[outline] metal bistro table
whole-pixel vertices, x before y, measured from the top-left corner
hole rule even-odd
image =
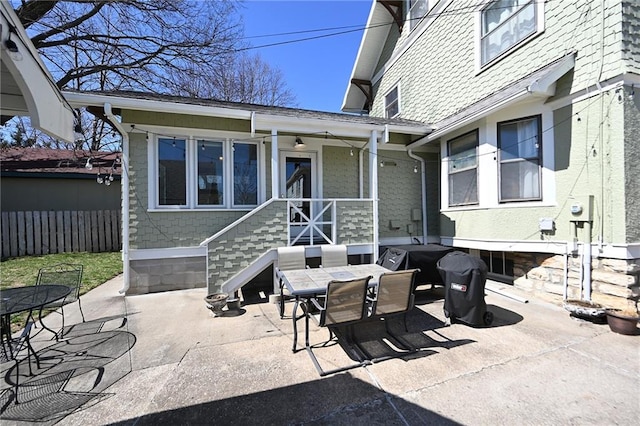
[[[70,293],[71,289],[63,285],[38,285],[36,286],[27,286],[4,289],[0,291],[0,329],[3,347],[6,342],[10,352],[11,359],[18,355],[13,353],[12,344],[11,322],[10,318],[12,314],[29,311],[31,313],[34,309],[39,309],[38,320],[42,324],[41,318],[42,310],[41,308],[48,304],[64,298]],[[25,337],[28,350],[35,355],[27,333]]]
[[[328,283],[333,280],[347,280],[371,275],[372,279],[369,282],[369,286],[376,286],[379,280],[380,275],[389,271],[388,269],[376,264],[362,264],[360,265],[350,265],[337,267],[300,269],[279,271],[279,278],[281,278],[292,296],[295,296],[295,302],[292,315],[294,339],[293,346],[293,351],[296,352],[297,338],[297,311],[301,298],[308,298],[326,293]]]

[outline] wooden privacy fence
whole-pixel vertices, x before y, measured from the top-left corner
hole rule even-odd
[[[2,258],[69,252],[102,252],[119,251],[121,247],[121,219],[119,210],[97,210],[93,211],[33,211],[1,212],[1,230]]]

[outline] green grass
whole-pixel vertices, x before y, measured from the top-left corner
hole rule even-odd
[[[0,262],[0,289],[30,285],[35,285],[39,269],[44,267],[62,263],[83,264],[83,273],[80,294],[83,294],[122,273],[123,268],[120,252],[101,253],[85,253],[68,253],[38,256],[11,258]],[[24,324],[27,314],[26,312],[11,316],[11,328],[13,332],[19,330]]]
[[[67,253],[39,256],[12,258],[0,262],[0,289],[36,284],[39,268],[50,266],[60,263],[83,264],[83,271],[81,295],[121,273],[123,269],[120,252],[102,253],[85,253]]]

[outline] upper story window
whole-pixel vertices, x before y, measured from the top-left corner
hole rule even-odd
[[[400,114],[399,91],[398,86],[396,86],[389,92],[388,92],[384,99],[385,101],[385,118],[391,118],[395,117]]]
[[[429,3],[434,2],[434,0],[407,0],[408,19],[410,23],[410,30],[412,30],[429,11]]]
[[[151,194],[155,194],[155,204],[150,197],[150,204],[157,208],[233,208],[252,207],[258,205],[258,186],[259,167],[257,143],[226,140],[207,140],[183,138],[159,137],[155,142],[155,177],[149,180]]]
[[[499,201],[503,202],[532,200],[541,200],[541,149],[542,145],[541,134],[541,116],[527,118],[498,123],[499,174],[500,188]]]
[[[449,183],[448,187],[449,195],[449,206],[456,206],[474,204],[478,204],[478,161],[477,157],[478,141],[478,129],[448,141],[448,169]]]
[[[542,30],[542,25],[538,18],[538,14],[543,14],[544,2],[532,0],[496,0],[490,2],[488,6],[481,11],[481,66],[483,66],[526,39]]]

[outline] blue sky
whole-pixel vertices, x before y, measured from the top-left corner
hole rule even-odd
[[[287,85],[295,94],[299,108],[335,112],[339,112],[356,56],[371,5],[371,0],[301,0],[295,1],[273,0],[247,0],[241,12],[245,23],[245,35],[249,43],[256,46],[318,36],[342,31],[359,30],[343,34],[276,46],[259,48],[251,51],[259,53],[264,61],[282,70]],[[255,37],[274,34],[340,27],[350,27],[322,32],[315,32],[283,36],[265,37]]]

